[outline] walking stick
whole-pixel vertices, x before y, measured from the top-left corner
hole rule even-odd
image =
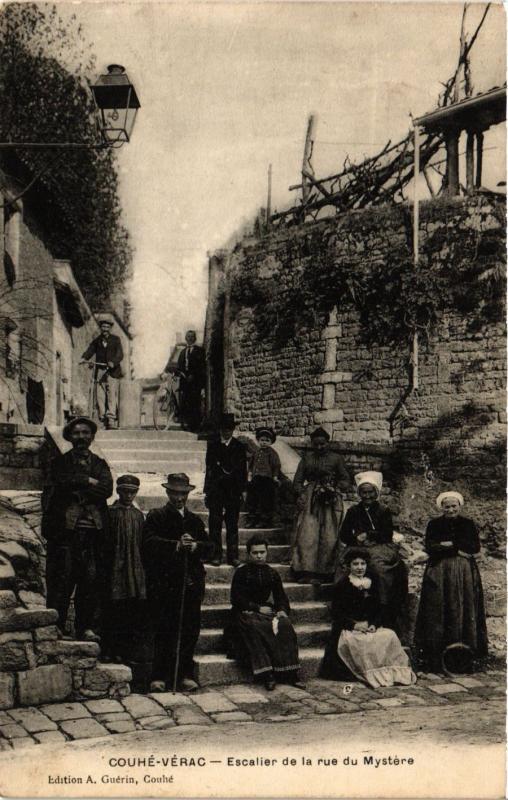
[[[178,677],[178,673],[180,661],[180,654],[183,620],[187,572],[188,564],[186,547],[183,550],[184,562],[183,581],[178,623],[174,673],[173,682],[173,694],[176,694],[176,690]]]

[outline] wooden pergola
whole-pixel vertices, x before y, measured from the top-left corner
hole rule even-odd
[[[419,138],[421,128],[428,134],[439,134],[443,136],[446,148],[446,194],[453,196],[459,193],[460,186],[459,163],[459,140],[463,131],[467,132],[466,149],[466,189],[469,194],[481,186],[482,178],[483,144],[484,133],[492,126],[506,121],[506,86],[493,88],[484,93],[439,108],[414,120],[415,140],[415,175],[418,171]]]

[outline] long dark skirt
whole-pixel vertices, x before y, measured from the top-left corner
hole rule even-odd
[[[276,635],[273,630],[273,617],[254,612],[242,612],[236,616],[233,624],[236,642],[244,652],[243,656],[247,656],[249,664],[254,676],[261,679],[268,676],[273,672],[276,678],[289,680],[293,679],[299,669],[297,638],[293,626],[288,618],[278,618],[278,631]],[[240,653],[240,660],[245,660]]]
[[[415,642],[422,648],[424,656],[433,668],[439,668],[443,651],[449,644],[462,643],[470,647],[476,658],[487,655],[488,642],[481,577],[475,560],[459,556],[444,557],[434,563],[428,563],[423,579],[420,603],[416,623]]]

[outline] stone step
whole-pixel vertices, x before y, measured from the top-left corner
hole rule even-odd
[[[206,565],[206,580],[211,584],[225,583],[230,587],[234,570],[232,566],[223,563],[221,566],[216,566]],[[271,565],[279,574],[282,580],[287,582],[290,581],[291,573],[290,565],[271,563]]]
[[[324,647],[330,633],[330,624],[324,623],[309,623],[307,624],[295,625],[299,648],[312,647]],[[219,628],[210,628],[201,631],[196,650],[196,654],[219,654],[224,653],[223,634],[223,629]]]
[[[179,454],[163,460],[140,460],[136,458],[131,461],[111,459],[108,459],[109,467],[118,473],[127,472],[134,474],[142,473],[159,474],[163,477],[170,473],[187,473],[190,471],[200,471],[205,467],[201,459],[192,454],[187,457],[183,457]]]
[[[201,465],[205,456],[201,452],[185,448],[181,449],[142,449],[116,449],[108,447],[101,448],[108,461],[131,461],[132,463],[158,462],[194,462]],[[162,471],[160,464],[155,471]]]
[[[252,676],[234,661],[227,659],[223,654],[202,654],[196,656],[196,666],[197,678],[201,686],[242,683],[252,683]],[[300,660],[301,666],[300,677],[306,679],[316,677],[323,654],[323,648],[304,648],[300,648]]]
[[[197,441],[187,440],[164,440],[150,439],[146,440],[134,439],[114,439],[110,440],[105,440],[100,442],[101,450],[109,454],[118,452],[123,453],[130,452],[143,453],[156,453],[160,451],[173,453],[178,452],[183,452],[206,453],[206,443]]]
[[[165,440],[170,441],[177,440],[198,441],[198,436],[190,432],[182,431],[179,427],[168,431],[157,431],[153,429],[129,429],[103,430],[98,431],[96,435],[95,440],[100,442],[105,441],[111,441],[120,439],[145,440]]]
[[[208,510],[196,510],[188,505],[189,509],[195,514],[201,518],[207,527],[209,513]],[[242,511],[239,515],[239,526],[243,527],[248,517],[248,512]],[[257,529],[252,529],[253,534]]]
[[[230,585],[223,583],[208,583],[207,581],[205,594],[204,603],[208,605],[221,604],[228,603],[230,598]],[[289,582],[284,584],[284,588],[291,603],[295,601],[310,601],[316,599],[316,587],[310,584],[301,584]]]
[[[330,618],[329,610],[327,604],[321,601],[309,601],[295,602],[291,603],[291,618],[294,624],[316,623],[321,622],[328,622]],[[223,628],[229,617],[231,605],[228,603],[217,605],[203,605],[201,613],[202,626],[202,630],[213,628]]]

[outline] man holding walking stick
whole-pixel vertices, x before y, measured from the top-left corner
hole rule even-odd
[[[150,691],[161,692],[168,690],[193,691],[199,687],[194,677],[194,652],[200,631],[201,605],[205,589],[205,573],[203,561],[210,558],[213,548],[201,519],[186,508],[189,493],[195,488],[190,482],[188,476],[182,473],[169,474],[166,483],[162,484],[166,491],[168,502],[164,507],[150,511],[144,525],[141,552],[145,572],[147,599],[153,639],[153,664]]]

